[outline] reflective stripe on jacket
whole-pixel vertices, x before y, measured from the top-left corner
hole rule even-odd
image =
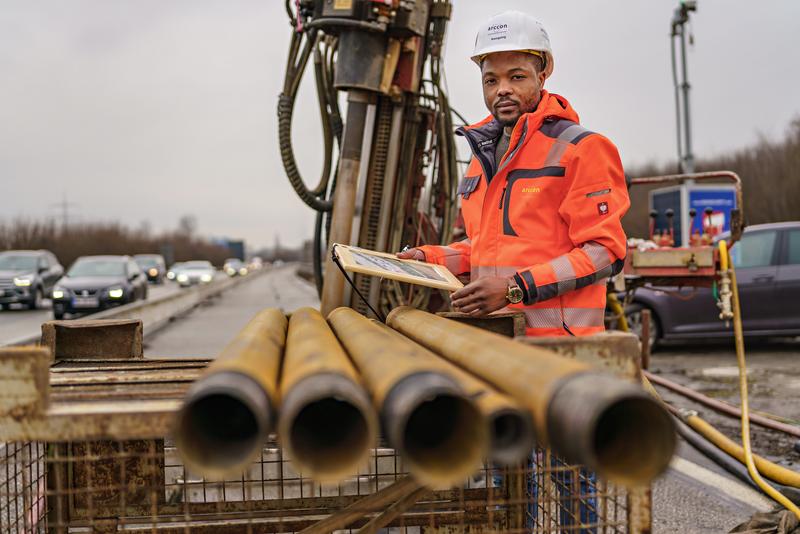
[[[470,273],[472,281],[484,276],[514,277],[524,293],[524,302],[507,308],[524,311],[528,335],[588,335],[604,330],[605,280],[621,270],[626,251],[626,240],[621,221],[630,204],[620,158],[614,145],[607,139],[580,126],[577,114],[563,97],[543,91],[537,110],[522,116],[513,130],[509,149],[495,169],[494,150],[503,126],[490,116],[478,124],[459,129],[458,133],[466,137],[474,155],[458,190],[468,239],[445,246],[423,246],[427,261],[444,265],[456,275]]]

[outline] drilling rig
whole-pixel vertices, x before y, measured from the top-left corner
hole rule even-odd
[[[357,275],[352,282],[367,302],[355,297],[328,253],[332,243],[347,244],[384,252],[397,251],[404,245],[443,244],[450,243],[457,210],[455,191],[459,173],[450,106],[446,95],[442,59],[444,40],[453,4],[448,0],[286,0],[286,9],[291,26],[291,37],[283,90],[278,105],[280,151],[288,179],[301,199],[316,212],[314,243],[314,275],[324,315],[339,306],[350,306],[366,314],[368,305],[385,313],[401,304],[426,308],[435,296],[430,289]],[[299,84],[310,62],[313,68],[324,141],[324,157],[319,182],[311,189],[299,172],[291,140],[292,120]],[[343,118],[339,101],[347,100]]]

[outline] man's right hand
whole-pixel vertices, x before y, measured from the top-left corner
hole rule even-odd
[[[421,261],[426,261],[425,252],[418,248],[411,248],[406,250],[396,253],[396,256],[401,259],[411,259]]]

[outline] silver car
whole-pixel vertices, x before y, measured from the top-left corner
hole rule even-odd
[[[181,287],[187,287],[198,284],[206,284],[212,282],[216,274],[216,270],[210,262],[205,260],[187,261],[181,265],[180,269],[176,274],[176,280]]]

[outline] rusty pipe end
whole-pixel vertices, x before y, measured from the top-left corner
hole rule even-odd
[[[221,371],[201,378],[188,391],[182,408],[178,413],[175,428],[175,438],[177,450],[189,468],[204,476],[215,478],[222,477],[242,470],[258,455],[272,428],[273,414],[272,403],[263,388],[252,378],[237,371]]]
[[[300,470],[319,482],[337,482],[357,471],[366,460],[370,449],[377,442],[377,420],[369,398],[363,388],[344,375],[336,373],[319,373],[300,380],[284,395],[278,426],[278,434],[292,461]]]
[[[397,382],[388,392],[383,403],[382,416],[385,433],[390,444],[402,454],[412,476],[424,485],[435,488],[445,488],[461,483],[478,468],[487,451],[488,435],[485,419],[473,402],[464,395],[452,379],[441,373],[425,371],[411,374]]]
[[[511,408],[496,410],[488,417],[490,445],[490,451],[489,458],[494,462],[501,465],[517,465],[530,454],[534,446],[534,430],[531,415],[527,411]]]
[[[607,479],[628,486],[647,484],[667,469],[677,444],[675,425],[669,413],[640,387],[607,374],[595,373],[583,373],[567,377],[557,389],[548,408],[547,421],[550,446],[570,461],[585,465]]]

